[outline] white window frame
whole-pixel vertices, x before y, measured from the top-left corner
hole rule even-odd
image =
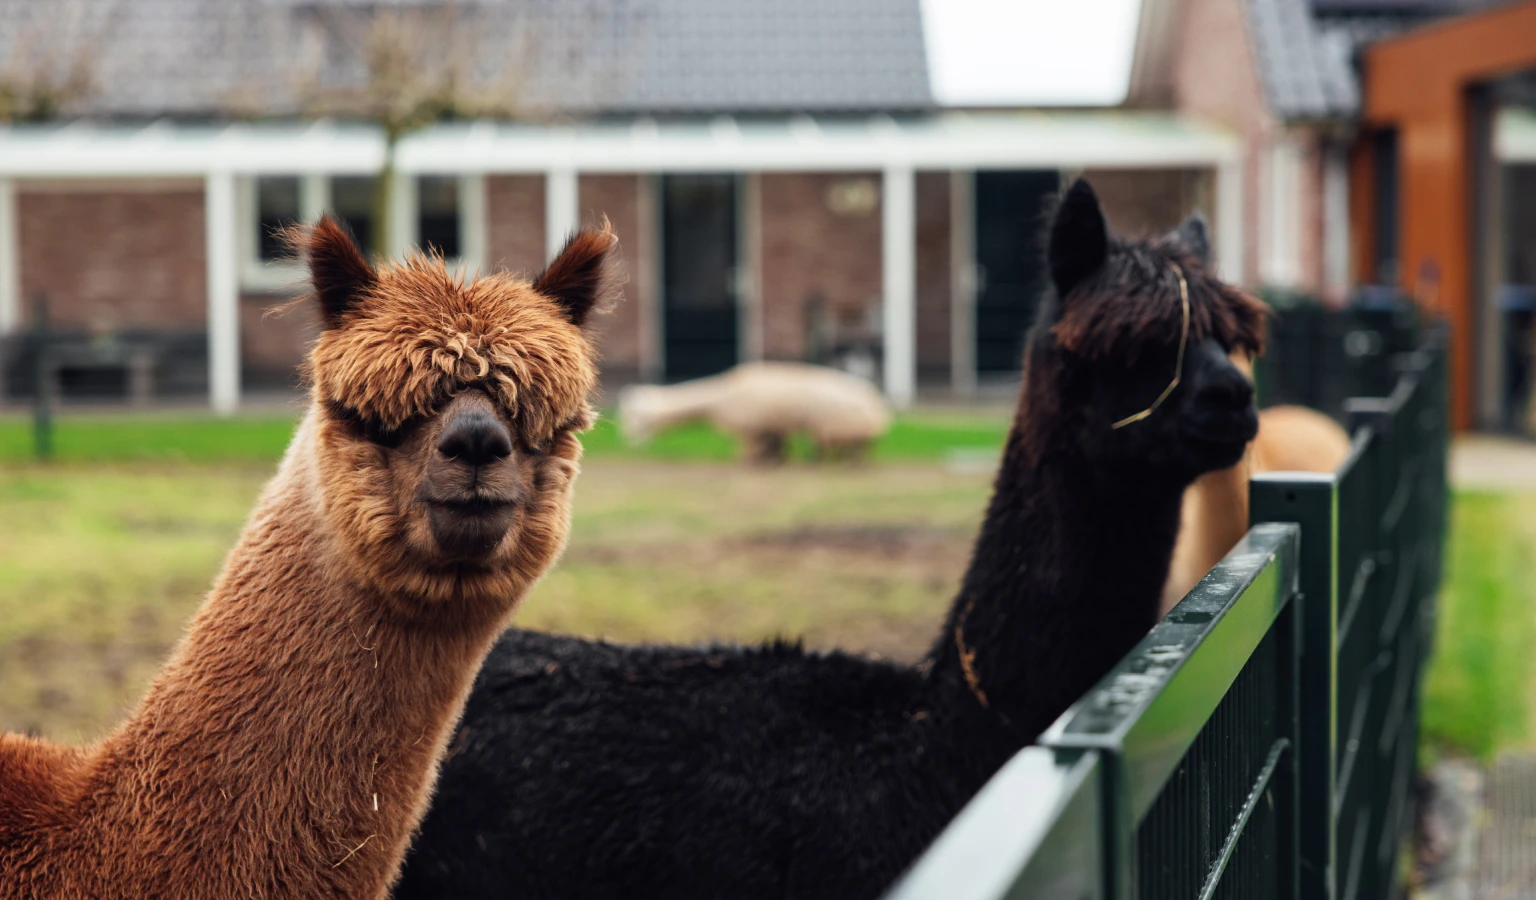
[[[1260,278],[1262,284],[1280,288],[1291,288],[1300,284],[1301,202],[1303,149],[1299,140],[1288,135],[1281,135],[1275,139],[1264,156],[1264,177],[1263,195],[1265,199],[1261,229],[1262,243]]]
[[[1341,302],[1350,288],[1350,253],[1352,239],[1349,216],[1349,163],[1347,146],[1339,142],[1329,142],[1324,148],[1323,198],[1324,206],[1324,287]]]
[[[393,234],[385,236],[387,255],[397,257],[418,242],[417,200],[417,178],[419,174],[445,175],[459,178],[460,256],[447,261],[450,269],[471,273],[482,268],[486,257],[486,217],[485,178],[477,173],[397,173],[399,181],[393,195],[395,224]],[[301,265],[292,261],[267,261],[260,258],[260,236],[257,215],[256,175],[238,179],[237,203],[239,208],[240,284],[243,290],[254,292],[278,292],[301,289],[306,273]],[[326,173],[298,174],[300,218],[307,222],[316,221],[331,205],[331,175]],[[294,177],[272,173],[270,177]]]

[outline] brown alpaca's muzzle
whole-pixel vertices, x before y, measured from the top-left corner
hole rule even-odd
[[[506,536],[530,488],[526,455],[517,451],[511,431],[500,421],[487,398],[472,396],[455,401],[444,414],[444,423],[428,463],[418,500],[427,506],[428,522],[434,539],[447,561],[468,561],[491,555]]]

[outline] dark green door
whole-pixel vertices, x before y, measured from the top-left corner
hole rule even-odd
[[[738,258],[737,223],[737,188],[735,175],[667,175],[662,178],[663,321],[665,380],[677,381],[718,373],[738,363],[738,305],[735,287]]]
[[[1060,177],[1057,171],[984,171],[974,176],[975,242],[978,281],[975,314],[976,361],[978,376],[1010,376],[1022,369],[1023,336],[1033,321],[1046,282],[1043,246],[1046,204],[1060,190]]]

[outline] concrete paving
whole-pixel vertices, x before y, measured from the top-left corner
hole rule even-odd
[[[1474,900],[1527,900],[1536,896],[1536,754],[1507,754],[1500,757],[1489,774],[1485,794],[1486,805],[1479,842],[1479,871],[1473,894]]]
[[[1452,446],[1449,463],[1451,483],[1456,487],[1467,488],[1536,490],[1536,441],[1486,435],[1467,435],[1456,439]]]

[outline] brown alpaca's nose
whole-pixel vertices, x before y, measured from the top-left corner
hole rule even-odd
[[[471,411],[454,417],[440,435],[436,446],[439,452],[446,458],[477,467],[492,464],[511,455],[513,448],[510,432],[495,418],[485,412]]]

